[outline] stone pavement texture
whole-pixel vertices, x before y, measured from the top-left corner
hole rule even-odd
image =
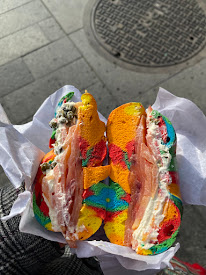
[[[0,101],[12,124],[20,124],[30,121],[33,115],[45,98],[58,89],[66,84],[74,85],[82,92],[86,89],[95,95],[100,112],[107,117],[113,108],[130,101],[140,101],[146,106],[154,103],[159,85],[176,95],[190,99],[200,107],[206,115],[206,59],[204,58],[199,62],[185,69],[178,69],[172,72],[157,69],[155,73],[130,71],[120,67],[101,56],[93,49],[86,37],[83,20],[85,10],[88,0],[2,0],[0,6]],[[178,239],[182,246],[177,254],[182,260],[199,263],[206,266],[206,225],[205,206],[192,206],[186,205],[182,225]],[[0,187],[10,183],[0,166]]]

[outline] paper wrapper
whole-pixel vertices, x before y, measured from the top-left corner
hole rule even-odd
[[[81,94],[77,89],[72,86],[65,86],[47,98],[44,102],[34,116],[32,122],[22,125],[10,125],[8,120],[2,108],[0,108],[0,138],[0,163],[12,184],[16,187],[20,186],[24,179],[27,191],[19,195],[13,206],[9,216],[3,218],[5,220],[21,213],[20,231],[36,235],[41,236],[47,239],[64,243],[65,241],[61,233],[56,233],[48,231],[37,222],[33,214],[30,191],[40,162],[45,153],[49,151],[48,144],[52,131],[49,126],[49,122],[54,116],[54,111],[58,102],[62,96],[71,91],[75,92],[72,101],[80,101]],[[186,99],[177,97],[168,92],[164,89],[160,88],[156,101],[152,107],[168,117],[171,121],[177,133],[177,158],[179,170],[181,192],[184,203],[202,205],[206,205],[206,168],[206,131],[206,118],[200,109],[193,103]],[[101,266],[105,274],[133,274],[133,270],[138,271],[142,274],[154,274],[154,270],[158,270],[170,265],[169,262],[179,248],[179,244],[158,255],[150,256],[137,255],[131,248],[119,246],[108,242],[94,240],[78,242],[77,247],[74,251],[78,257],[86,257],[97,256],[100,260]],[[107,121],[100,113],[100,118],[105,122]]]

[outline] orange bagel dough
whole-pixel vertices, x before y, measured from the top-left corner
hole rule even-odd
[[[139,124],[141,115],[146,115],[144,107],[140,103],[136,103],[132,102],[133,103],[128,103],[121,106],[112,111],[108,118],[107,127],[107,136],[109,145],[113,144],[119,147],[122,151],[127,151],[126,147],[128,143],[133,141],[135,137],[138,124]],[[124,190],[126,192],[130,194],[130,189],[128,181],[129,170],[126,166],[124,170],[119,163],[115,164],[110,160],[111,169],[110,172],[110,177],[113,181],[118,183]]]
[[[53,161],[56,156],[55,152],[54,154],[54,149],[53,149],[45,155],[42,161],[42,163],[47,162],[49,159],[49,161]]]
[[[170,193],[175,196],[179,198],[180,199],[181,199],[180,188],[178,184],[176,183],[171,183],[168,188],[169,188]]]
[[[97,105],[95,100],[91,94],[90,94],[86,91],[81,97],[81,98],[83,105],[79,107],[78,112],[78,118],[81,122],[80,124],[80,128],[81,138],[85,139],[89,144],[89,149],[96,145],[99,141],[103,139],[106,140],[104,136],[105,128],[105,123],[100,120],[99,117],[97,110]]]
[[[83,168],[84,184],[84,189],[87,189],[98,182],[102,181],[108,177],[110,173],[110,165],[105,166],[89,167]]]

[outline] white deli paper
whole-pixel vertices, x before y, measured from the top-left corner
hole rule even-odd
[[[21,194],[14,204],[9,216],[2,218],[5,220],[12,217],[18,213],[22,214],[20,225],[20,231],[36,235],[41,236],[47,239],[64,243],[65,241],[61,233],[56,233],[48,231],[39,224],[36,220],[33,213],[31,199],[31,191],[34,178],[40,162],[45,153],[49,152],[48,143],[52,131],[49,126],[49,122],[54,116],[54,112],[58,102],[62,96],[72,91],[75,93],[72,101],[80,101],[81,94],[74,86],[64,86],[45,100],[34,116],[33,121],[23,125],[10,125],[1,107],[0,110],[0,133],[1,137],[0,144],[0,163],[12,184],[16,187],[20,186],[21,182],[25,181],[27,191]],[[168,117],[174,126],[177,134],[177,158],[179,170],[180,182],[181,191],[184,203],[202,205],[206,205],[206,170],[203,168],[206,167],[206,118],[200,109],[193,103],[186,99],[177,97],[168,92],[164,89],[160,88],[156,101],[152,107]],[[154,274],[154,270],[161,269],[169,265],[169,262],[179,247],[179,244],[158,255],[152,256],[145,256],[137,255],[132,249],[125,247],[102,241],[84,241],[78,243],[77,247],[74,252],[80,257],[85,257],[98,256],[101,261],[101,266],[105,274],[125,274],[127,268],[132,275],[131,270],[141,271],[141,274]],[[107,121],[100,113],[100,118],[105,122]]]

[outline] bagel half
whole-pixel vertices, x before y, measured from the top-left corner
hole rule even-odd
[[[176,135],[173,126],[169,120],[158,112],[149,107],[147,115],[141,103],[129,103],[121,106],[112,111],[108,119],[107,128],[107,137],[109,146],[110,184],[117,194],[121,194],[120,198],[124,206],[123,210],[118,208],[119,204],[113,199],[113,209],[107,211],[104,228],[106,234],[111,243],[132,247],[138,254],[147,255],[152,255],[160,253],[168,249],[174,242],[180,226],[182,211],[182,203],[180,195],[176,165]]]
[[[86,92],[81,98],[82,102],[75,103],[70,101],[74,93],[70,93],[61,99],[57,107],[55,114],[55,118],[50,122],[50,126],[53,127],[53,133],[50,142],[50,147],[53,148],[44,158],[39,168],[34,182],[33,203],[33,208],[35,216],[39,223],[49,230],[56,232],[61,232],[71,247],[75,247],[75,240],[84,240],[90,237],[99,229],[106,214],[106,208],[103,206],[87,204],[88,198],[95,195],[99,188],[103,185],[102,181],[109,175],[110,166],[102,166],[102,164],[107,152],[106,145],[106,139],[104,135],[105,129],[105,124],[99,119],[96,102],[92,95]]]

